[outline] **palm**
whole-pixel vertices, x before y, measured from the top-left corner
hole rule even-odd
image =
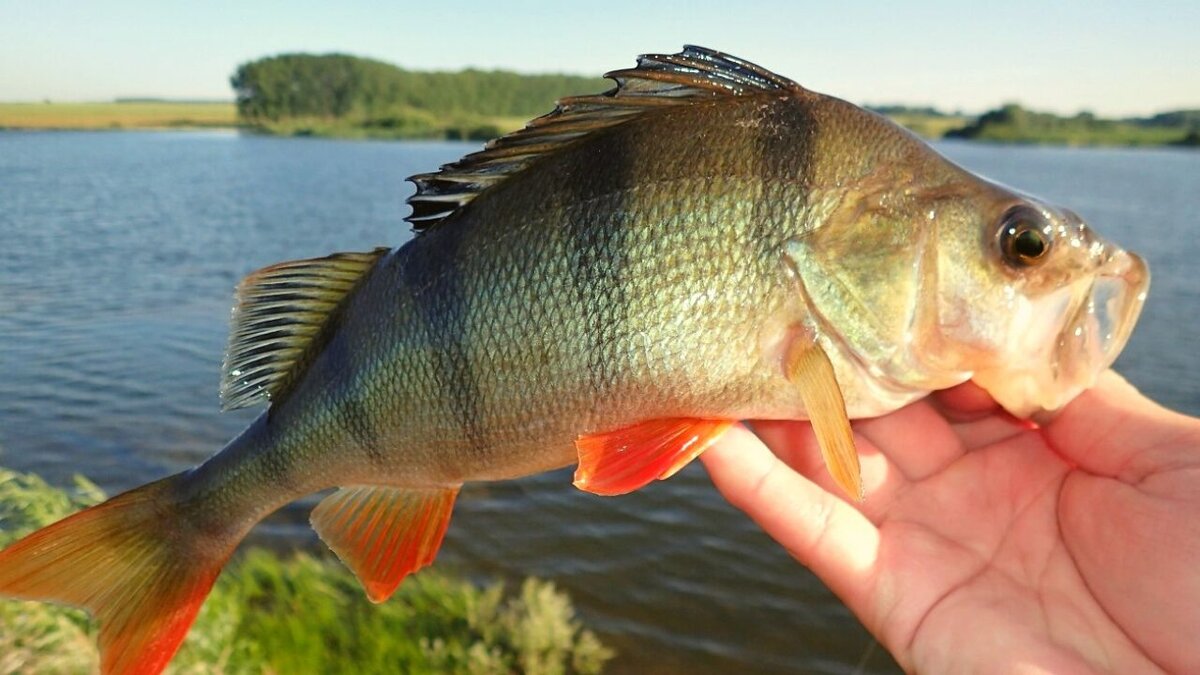
[[[1152,438],[1140,432],[1136,451],[1120,418],[1097,419],[1073,408],[1044,430],[1030,430],[1000,413],[976,391],[960,390],[934,401],[915,404],[888,416],[855,424],[868,496],[859,513],[823,490],[834,491],[808,427],[801,423],[759,423],[755,430],[783,462],[774,459],[743,429],[705,456],[720,489],[828,583],[906,669],[928,672],[1008,671],[1018,662],[1053,672],[1075,672],[1085,668],[1126,672],[1154,670],[1157,664],[1183,669],[1196,665],[1184,628],[1200,624],[1200,590],[1192,571],[1200,560],[1200,548],[1167,556],[1173,542],[1200,540],[1162,526],[1172,518],[1193,524],[1200,515],[1200,501],[1193,486],[1200,467],[1198,425],[1180,422]],[[1191,519],[1166,512],[1193,508]],[[811,478],[823,491],[786,467]],[[1168,639],[1173,633],[1184,638],[1180,644]]]

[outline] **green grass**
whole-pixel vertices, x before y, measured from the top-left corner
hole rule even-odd
[[[1075,146],[1160,146],[1180,143],[1185,136],[1184,131],[1161,128],[1146,128],[1115,122],[1111,127],[1102,129],[1076,128],[1067,127],[1056,129],[1029,129],[1008,125],[989,125],[972,135],[964,137],[974,140],[1007,143],[1038,144]]]
[[[0,129],[112,129],[227,128],[240,126],[234,103],[179,103],[155,101],[134,102],[62,103],[0,103]],[[487,116],[465,113],[442,116],[418,108],[397,106],[393,111],[368,118],[294,118],[248,127],[269,135],[345,138],[487,140],[521,128],[529,120],[525,117]],[[890,115],[893,120],[928,138],[940,138],[946,131],[965,125],[965,118],[950,116],[925,116],[917,114]]]
[[[900,125],[927,139],[940,139],[950,131],[962,127],[970,121],[968,117],[951,115],[928,115],[917,113],[891,113],[884,115]]]
[[[520,128],[528,121],[522,117],[484,116],[463,113],[442,117],[424,110],[406,107],[398,107],[391,112],[371,117],[352,116],[344,118],[296,117],[250,126],[254,130],[273,135],[345,138],[409,139],[488,140]]]
[[[0,128],[35,129],[131,129],[209,127],[235,127],[238,123],[235,105],[231,103],[181,103],[151,101],[145,102],[55,103],[0,103]]]
[[[133,129],[218,128],[244,127],[272,135],[349,138],[486,140],[520,128],[527,120],[522,117],[484,116],[465,113],[442,116],[411,107],[398,107],[391,112],[368,119],[359,117],[339,118],[291,118],[278,122],[247,126],[238,120],[234,103],[179,103],[154,101],[140,102],[81,103],[0,103],[0,129],[128,130]]]
[[[1176,125],[1150,124],[1148,120],[1120,120],[1099,118],[1087,113],[1066,117],[1029,110],[1015,104],[1009,104],[998,109],[987,112],[969,125],[949,132],[946,136],[994,142],[1083,146],[1147,146],[1184,145],[1195,131],[1184,123]]]
[[[260,549],[242,555],[222,575],[168,672],[182,674],[433,673],[557,675],[599,673],[613,653],[576,619],[569,598],[548,582],[528,578],[515,593],[498,583],[482,587],[429,569],[406,580],[392,601],[372,606],[352,575],[336,562],[304,554],[282,558]],[[0,601],[0,675],[93,673],[98,666],[94,626],[82,611],[33,602]],[[37,477],[0,468],[0,548],[36,529],[104,498],[97,486],[79,477],[73,491],[55,489]]]
[[[1197,145],[1200,141],[1194,128],[1140,124],[1135,121],[1097,119],[1084,115],[1068,118],[1026,111],[1017,106],[1009,106],[973,120],[963,116],[922,114],[918,112],[889,113],[887,117],[928,139],[953,137],[994,142],[1086,146],[1090,145],[1127,146]],[[0,129],[117,129],[226,128],[242,126],[233,103],[136,101],[101,103],[0,103]],[[345,138],[487,140],[520,128],[529,120],[525,117],[489,116],[467,113],[440,115],[419,108],[397,105],[391,111],[367,117],[353,115],[343,118],[294,118],[245,127],[270,135]]]

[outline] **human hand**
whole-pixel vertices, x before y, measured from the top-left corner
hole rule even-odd
[[[818,576],[843,600],[905,670],[930,673],[1005,672],[1200,672],[1200,420],[1162,409],[1110,371],[1041,430],[1007,416],[981,389],[969,384],[941,393],[886,416],[854,423],[867,499],[857,507],[844,501],[823,467],[811,426],[801,422],[757,422],[754,430],[736,426],[701,457],[718,489]]]

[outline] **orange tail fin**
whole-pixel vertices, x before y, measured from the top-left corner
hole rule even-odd
[[[0,552],[0,595],[78,605],[91,611],[100,623],[99,641],[103,674],[150,675],[161,672],[179,647],[221,569],[244,532],[221,534],[190,528],[175,496],[182,474],[139,487],[33,533]]]

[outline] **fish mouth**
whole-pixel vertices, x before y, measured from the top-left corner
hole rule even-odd
[[[1068,403],[1083,391],[1092,386],[1100,374],[1112,365],[1127,343],[1144,305],[1150,281],[1148,266],[1140,256],[1119,249],[1108,259],[1080,292],[1072,294],[1072,306],[1066,315],[1066,321],[1058,335],[1050,362],[1050,380],[1039,394],[1031,398],[1026,410],[1009,410],[1015,414],[1029,417],[1040,423],[1047,423]]]
[[[1127,343],[1144,305],[1150,281],[1150,273],[1144,260],[1135,254],[1118,249],[1106,258],[1094,273],[1036,302],[1032,311],[1041,318],[1032,322],[1022,337],[1017,355],[1024,360],[1023,364],[976,375],[977,381],[1007,410],[1018,417],[1030,418],[1039,423],[1049,422],[1064,406],[1093,384],[1102,372],[1112,365]]]
[[[1144,304],[1149,283],[1149,273],[1145,262],[1137,255],[1122,251],[1115,255],[1094,279],[1084,298],[1072,315],[1059,339],[1057,360],[1068,372],[1081,367],[1087,372],[1097,374],[1111,365],[1125,346]]]

